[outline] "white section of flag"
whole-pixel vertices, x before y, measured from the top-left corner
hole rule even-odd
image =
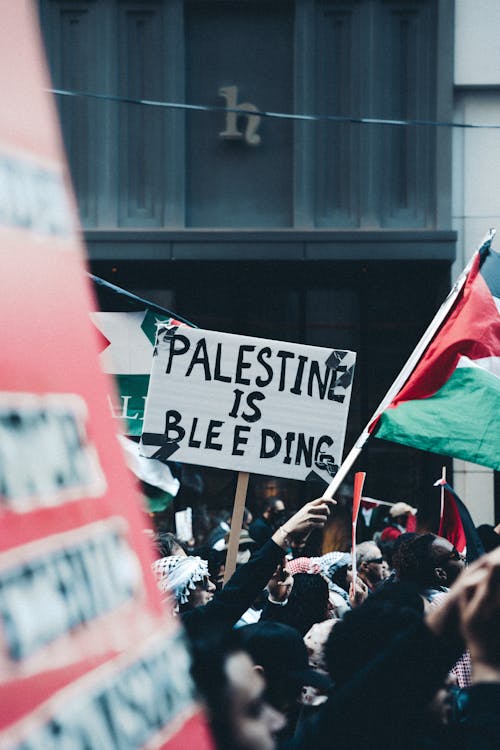
[[[488,357],[471,360],[471,359],[465,356],[461,356],[457,364],[457,368],[476,367],[487,371],[491,374],[500,377],[500,357]]]
[[[100,355],[101,368],[107,373],[124,375],[149,374],[151,369],[153,346],[141,327],[147,310],[126,313],[120,312],[97,312],[91,313],[91,318],[94,324],[111,343]]]
[[[164,491],[175,497],[179,491],[180,483],[172,474],[170,468],[164,463],[156,459],[143,457],[139,455],[138,444],[122,435],[118,435],[118,439],[124,451],[126,462],[129,468],[139,479]]]

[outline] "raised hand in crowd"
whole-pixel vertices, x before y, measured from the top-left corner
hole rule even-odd
[[[284,549],[288,549],[290,537],[298,537],[305,536],[315,529],[324,527],[336,502],[334,499],[318,498],[306,504],[301,508],[273,534],[272,538],[274,542]]]
[[[352,581],[349,588],[349,600],[352,608],[360,605],[367,599],[369,592],[367,585],[365,584],[359,576],[357,576],[355,581]]]
[[[494,681],[500,680],[500,630],[499,626],[500,604],[500,548],[490,553],[481,557],[463,571],[439,606],[428,610],[426,620],[428,627],[438,636],[446,638],[448,641],[461,642],[464,648],[469,648],[474,665],[491,664],[497,675]]]
[[[461,632],[471,655],[473,683],[484,682],[500,682],[500,549],[497,549],[477,561],[471,574],[462,585],[458,598],[458,609]]]
[[[267,586],[270,601],[274,603],[283,603],[287,601],[290,595],[293,585],[294,579],[283,562],[278,565],[276,570],[269,582]]]

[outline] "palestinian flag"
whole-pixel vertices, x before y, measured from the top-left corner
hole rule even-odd
[[[460,554],[466,556],[468,562],[472,562],[484,553],[484,548],[468,509],[454,490],[443,478],[434,483],[434,487],[438,487],[441,494],[440,500],[441,504],[440,520],[437,534],[445,538],[453,544]]]
[[[376,437],[433,452],[459,458],[500,470],[500,256],[490,249],[490,237],[475,254],[468,275],[453,305],[404,385],[386,408],[372,423],[369,429]]]
[[[112,415],[120,424],[120,429],[132,439],[120,437],[127,465],[141,481],[143,491],[147,498],[150,511],[155,512],[165,509],[179,491],[179,481],[174,477],[166,464],[155,459],[142,458],[138,452],[138,444],[133,439],[141,435],[157,325],[161,324],[174,327],[192,324],[168,310],[135,295],[95,276],[90,275],[101,310],[91,313],[91,319],[97,331],[100,353],[99,357],[102,369],[114,376],[118,392],[117,397],[109,395],[108,400]]]
[[[157,324],[171,326],[194,325],[172,312],[101,279],[91,275],[101,310],[91,313],[91,319],[97,329],[100,345],[100,363],[103,370],[115,377],[118,390],[119,403],[110,403],[113,417],[122,420],[125,433],[132,436],[140,436],[142,432],[145,400],[147,395]]]

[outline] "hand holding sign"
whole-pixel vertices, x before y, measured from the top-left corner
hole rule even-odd
[[[333,507],[337,502],[332,499],[319,498],[306,504],[301,508],[282,526],[276,531],[272,538],[276,543],[284,549],[288,548],[288,538],[291,536],[304,536],[310,533],[313,529],[322,528],[326,523]]]

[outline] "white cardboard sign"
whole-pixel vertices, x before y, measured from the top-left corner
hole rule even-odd
[[[142,455],[188,463],[301,480],[322,479],[328,483],[341,462],[356,354],[349,351],[322,348],[204,330],[161,326],[158,330],[145,413],[141,447]]]

